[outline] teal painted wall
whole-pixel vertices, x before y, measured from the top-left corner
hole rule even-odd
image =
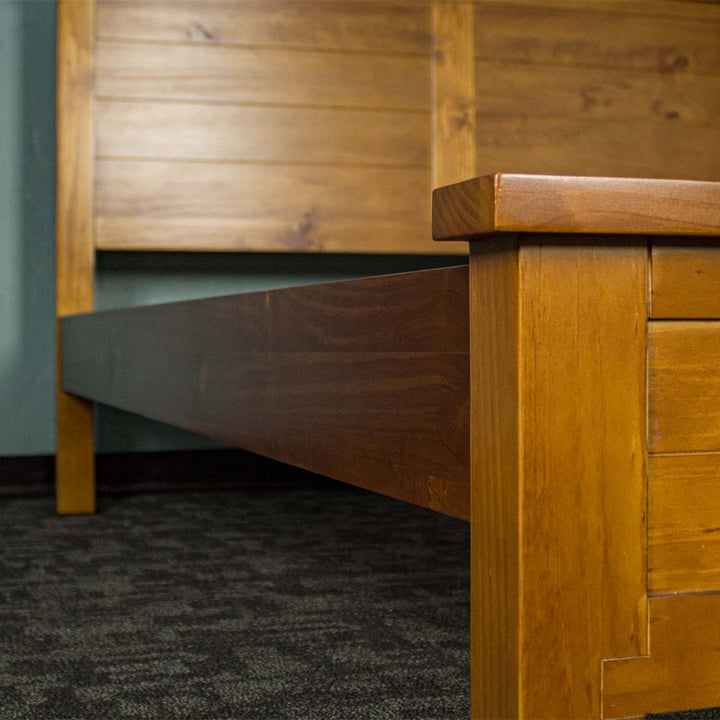
[[[56,7],[50,0],[0,0],[0,456],[49,454],[55,451],[54,387],[54,134]],[[99,255],[95,305],[102,309],[271,288],[458,263],[456,258],[282,255],[189,255],[107,253]],[[121,451],[208,447],[209,441],[108,408],[98,408],[98,450]]]

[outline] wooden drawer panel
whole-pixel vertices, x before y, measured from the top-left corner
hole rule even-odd
[[[651,313],[653,318],[720,318],[720,245],[701,246],[696,244],[677,246],[657,242],[652,251],[652,296]]]
[[[652,322],[649,327],[648,350],[649,415],[648,440],[649,451],[655,453],[720,451],[720,322],[679,322]]]
[[[649,465],[649,556],[648,560],[649,590],[658,593],[695,591],[720,589],[720,454],[702,454],[698,455],[675,455],[651,457]]]

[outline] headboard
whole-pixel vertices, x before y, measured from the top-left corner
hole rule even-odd
[[[92,310],[95,250],[172,250],[429,254],[466,253],[466,244],[433,244],[430,235],[430,192],[433,187],[496,171],[719,179],[720,4],[675,0],[619,0],[612,2],[541,0],[478,0],[471,2],[416,0],[215,0],[191,1],[59,0],[58,39],[57,316]],[[60,392],[58,427],[62,435],[65,415],[90,429],[93,417],[87,404]],[[66,462],[85,462],[88,448],[82,448]]]

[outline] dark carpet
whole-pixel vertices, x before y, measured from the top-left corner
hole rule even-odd
[[[322,491],[164,493],[106,497],[97,516],[57,518],[49,498],[4,498],[0,507],[0,717],[4,719],[217,718],[319,720],[468,718],[469,532],[466,523],[358,490]]]
[[[469,717],[469,525],[463,522],[335,483],[308,487],[297,489],[146,493],[103,497],[99,516],[56,518],[50,497],[3,497],[0,506],[0,720],[223,719],[260,720],[452,720]],[[718,709],[653,716],[658,720],[719,720]]]

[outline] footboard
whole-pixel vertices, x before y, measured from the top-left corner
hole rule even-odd
[[[720,184],[588,178],[494,176],[435,191],[434,230],[436,237],[470,239],[472,619],[473,718],[631,718],[648,713],[720,706],[720,390]]]

